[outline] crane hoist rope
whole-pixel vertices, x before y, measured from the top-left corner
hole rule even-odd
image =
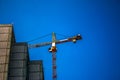
[[[28,48],[36,48],[45,46],[50,45],[52,46],[49,48],[49,52],[53,53],[52,54],[52,74],[53,80],[57,80],[57,74],[56,67],[57,69],[56,64],[56,53],[57,51],[56,44],[59,44],[67,42],[71,42],[76,43],[77,40],[81,40],[82,38],[80,34],[78,34],[75,36],[64,39],[58,40],[56,39],[56,35],[53,31],[52,36],[52,42],[47,42],[35,44],[30,44],[29,43]],[[34,40],[36,40],[35,38]],[[32,39],[31,41],[33,41]],[[46,36],[47,36],[47,35],[46,34]]]

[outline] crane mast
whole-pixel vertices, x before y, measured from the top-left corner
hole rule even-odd
[[[49,47],[49,52],[53,53],[52,54],[52,76],[53,80],[57,80],[57,74],[56,67],[57,69],[56,62],[56,53],[57,51],[56,44],[59,44],[67,42],[71,42],[72,41],[74,43],[76,43],[77,40],[81,40],[82,38],[80,34],[77,35],[69,38],[60,40],[56,40],[56,35],[53,31],[52,36],[52,42],[47,42],[35,44],[30,44],[29,43],[28,48],[34,48],[41,47],[49,45],[51,45],[50,49]]]
[[[52,74],[53,80],[57,80],[57,76],[56,65],[56,53],[57,49],[56,46],[56,36],[54,32],[52,34],[52,47],[50,48],[49,49],[50,52],[52,52]]]

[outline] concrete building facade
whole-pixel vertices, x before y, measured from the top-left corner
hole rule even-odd
[[[13,26],[10,24],[2,25],[4,24],[0,25],[0,80],[44,80],[42,61],[41,60],[37,61],[36,60],[32,61],[30,61],[28,51],[28,44],[25,42],[16,43],[15,40],[13,29]]]
[[[7,80],[8,73],[9,59],[11,47],[14,42],[14,39],[11,39],[15,37],[14,36],[12,29],[13,31],[12,27],[13,26],[9,24],[7,25],[0,25],[0,80]]]

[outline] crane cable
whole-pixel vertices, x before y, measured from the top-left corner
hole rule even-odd
[[[43,36],[37,38],[27,41],[28,43],[31,42],[36,41],[37,40],[48,36],[52,34],[50,33],[51,34],[47,34]]]
[[[25,41],[29,43],[43,38],[44,38],[51,35],[51,33],[44,35],[34,39],[27,41]],[[69,37],[69,36],[58,33],[56,33],[57,35],[62,36],[65,38]]]
[[[58,33],[56,33],[57,35],[62,36],[65,38],[69,37],[69,36]]]

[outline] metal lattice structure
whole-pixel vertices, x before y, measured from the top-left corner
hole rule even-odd
[[[82,38],[80,34],[79,34],[76,36],[71,37],[66,39],[58,40],[56,40],[56,36],[54,32],[52,34],[52,42],[47,42],[35,44],[29,44],[28,47],[31,48],[35,48],[49,45],[52,45],[50,49],[49,47],[49,52],[53,53],[52,54],[52,74],[53,80],[57,80],[57,72],[56,67],[57,69],[56,62],[56,53],[57,51],[56,44],[59,44],[67,42],[71,42],[71,41],[75,43],[76,43],[77,40],[81,40]]]

